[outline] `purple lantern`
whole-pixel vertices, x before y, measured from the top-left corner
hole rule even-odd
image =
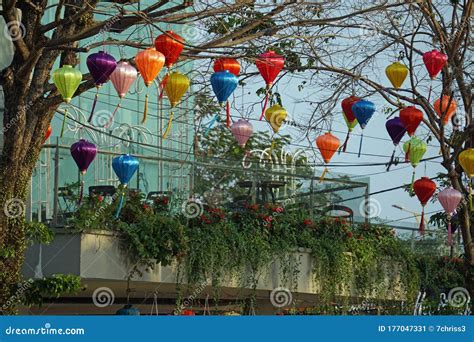
[[[440,203],[444,209],[447,215],[448,227],[448,242],[449,246],[452,246],[452,236],[451,219],[454,212],[458,206],[462,199],[462,193],[455,189],[451,187],[443,190],[438,194],[438,199]]]
[[[241,119],[237,120],[239,121],[233,123],[231,127],[232,134],[233,134],[238,143],[238,145],[244,148],[247,142],[251,136],[253,132],[253,128],[251,124],[247,120]]]
[[[108,128],[113,121],[113,119],[117,111],[121,104],[121,101],[128,91],[130,87],[137,77],[137,70],[131,65],[125,61],[120,61],[117,65],[116,69],[113,72],[110,77],[110,79],[120,99],[113,113],[105,127]]]
[[[389,134],[394,145],[394,149],[390,160],[387,167],[387,171],[389,171],[391,166],[393,163],[396,150],[396,148],[400,142],[402,138],[406,132],[406,129],[399,117],[394,117],[386,122],[385,126],[388,133]]]
[[[83,197],[84,181],[83,177],[87,170],[90,165],[95,158],[97,153],[97,147],[93,144],[89,142],[84,139],[82,139],[72,145],[70,149],[71,154],[76,163],[81,174],[81,187],[79,201],[79,205],[81,202]]]
[[[96,85],[97,90],[91,112],[88,122],[91,122],[96,105],[97,102],[99,89],[103,84],[107,82],[110,76],[117,66],[117,62],[113,56],[103,51],[99,51],[98,53],[94,53],[88,56],[86,63],[90,73]]]

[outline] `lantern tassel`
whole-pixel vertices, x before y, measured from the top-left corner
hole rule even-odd
[[[120,98],[119,102],[114,110],[114,111],[111,116],[110,118],[104,127],[104,128],[108,128],[113,123],[114,117],[118,110],[121,106],[121,104],[122,98]]]
[[[141,123],[142,124],[144,124],[147,118],[148,108],[148,94],[146,94],[145,98],[145,102],[143,116]]]
[[[344,142],[340,149],[339,148],[339,152],[340,154],[342,149],[342,152],[346,152],[347,145],[350,137],[350,131],[348,131]]]
[[[407,150],[405,154],[405,162],[408,162],[409,160],[409,155],[411,146],[411,142],[410,144],[409,142]]]
[[[82,202],[84,190],[84,176],[82,173],[81,177],[80,192],[79,198],[77,203],[78,207]]]
[[[323,182],[328,172],[328,168],[326,166],[324,170],[323,171],[323,172],[320,177],[319,182]]]
[[[363,130],[362,130],[360,142],[358,154],[358,158],[360,158],[361,154],[362,147],[363,143]]]
[[[414,168],[412,175],[410,190],[410,194],[413,195],[414,193],[414,188],[415,174],[415,170]]]
[[[64,133],[65,125],[68,114],[68,110],[69,109],[65,108],[64,113],[64,115],[61,129],[60,138],[62,138]]]
[[[396,151],[396,146],[393,151],[386,170],[388,172],[390,169],[391,165],[393,165],[395,153]]]
[[[228,100],[227,99],[226,106],[226,127],[229,128],[230,128],[231,119],[230,114],[230,104]]]
[[[425,230],[424,217],[424,207],[423,205],[421,220],[419,228],[419,233],[422,235],[424,235]]]
[[[209,132],[214,125],[217,120],[218,122],[219,116],[219,114],[216,114],[207,125],[207,127],[204,133],[204,136],[207,136]]]
[[[123,206],[124,200],[124,196],[125,195],[121,194],[120,198],[115,214],[115,218],[118,219],[120,215],[121,210]]]
[[[164,90],[168,80],[169,76],[169,71],[162,80],[160,84],[160,88],[159,101],[163,100],[162,99],[164,94]]]
[[[88,119],[88,122],[91,123],[92,121],[93,116],[96,106],[99,95],[99,87],[97,87],[96,95],[95,95],[94,99],[93,104],[90,115]]]
[[[263,119],[266,109],[268,103],[269,93],[269,88],[267,85],[267,90],[264,102],[264,104],[261,115],[259,119],[261,121]]]
[[[450,216],[448,216],[448,244],[449,246],[453,246],[452,235],[452,229]]]
[[[170,114],[170,117],[168,121],[167,127],[163,135],[163,139],[166,139],[171,129],[171,125],[173,120],[174,114],[172,111]]]

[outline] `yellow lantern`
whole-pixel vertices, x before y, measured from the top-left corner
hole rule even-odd
[[[469,180],[468,179],[470,198],[470,207],[471,211],[473,210],[472,197],[472,185],[471,183],[474,176],[474,148],[468,148],[460,153],[458,158],[459,162],[467,176],[468,176]]]
[[[190,86],[190,81],[188,77],[184,75],[179,72],[173,72],[169,74],[169,75],[164,89],[170,103],[172,109],[177,105]],[[163,136],[165,140],[170,130],[174,114],[172,110],[170,116],[166,130]]]
[[[287,111],[281,106],[277,104],[276,104],[268,108],[265,112],[265,118],[266,120],[270,125],[275,133],[277,133],[285,120],[287,116]]]
[[[391,64],[385,69],[385,73],[395,89],[400,88],[406,78],[408,74],[408,68],[403,64],[399,62],[395,62]]]

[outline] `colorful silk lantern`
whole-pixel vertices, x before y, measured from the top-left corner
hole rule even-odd
[[[210,80],[212,88],[221,106],[226,105],[226,126],[230,128],[230,120],[231,122],[230,113],[230,107],[228,99],[230,95],[234,92],[238,84],[238,78],[227,70],[217,72],[212,75]]]
[[[360,157],[361,153],[362,146],[364,129],[372,116],[375,112],[375,104],[367,100],[359,100],[352,105],[352,110],[362,130],[360,143],[359,148],[358,157]]]
[[[61,68],[57,69],[53,72],[53,81],[62,96],[64,101],[68,104],[71,100],[80,84],[82,80],[82,73],[78,70],[74,68],[70,65],[63,65]],[[60,136],[63,137],[66,119],[67,119],[67,106],[64,113]]]
[[[287,112],[283,107],[278,104],[276,104],[268,108],[265,112],[265,118],[272,128],[274,132],[274,133],[278,133],[279,130],[281,126],[285,120],[287,116]]]
[[[266,94],[264,104],[260,118],[261,121],[264,116],[267,105],[271,87],[272,87],[273,83],[280,72],[283,68],[285,60],[284,57],[278,54],[271,50],[266,52],[259,55],[256,61],[256,65],[262,77],[265,81],[266,85]]]
[[[416,136],[412,136],[409,140],[404,143],[403,148],[406,156],[406,160],[410,162],[413,168],[412,178],[411,183],[413,188],[414,179],[415,179],[416,168],[420,162],[426,152],[427,148],[426,144],[423,140],[419,139]]]
[[[451,187],[443,190],[438,194],[438,200],[447,214],[448,230],[448,245],[452,247],[452,231],[451,222],[452,216],[462,199],[462,193],[455,189]]]
[[[386,122],[385,126],[388,133],[394,145],[394,149],[387,167],[387,171],[389,171],[392,164],[393,164],[395,155],[396,149],[402,138],[406,132],[405,126],[404,126],[399,117],[394,117]]]
[[[236,59],[230,58],[219,58],[215,60],[213,67],[214,71],[217,72],[223,71],[227,70],[236,76],[238,76],[240,72],[240,64]]]
[[[443,96],[435,101],[433,105],[435,111],[441,120],[442,124],[444,125],[448,124],[451,118],[455,113],[457,108],[457,104],[455,99],[452,97],[447,95],[443,95]]]
[[[119,180],[121,184],[121,193],[119,203],[116,210],[115,217],[118,219],[123,205],[125,196],[124,191],[133,176],[139,167],[139,163],[138,159],[134,157],[127,154],[123,154],[112,159],[112,167]]]
[[[320,181],[324,180],[324,178],[328,171],[327,165],[328,164],[340,145],[340,140],[329,132],[316,138],[316,144],[322,156],[326,166],[320,178]]]
[[[385,71],[386,75],[395,89],[397,89],[400,88],[406,78],[408,74],[408,68],[403,64],[399,62],[395,62],[391,64],[385,69]]]
[[[472,198],[472,179],[474,176],[474,148],[468,148],[460,153],[458,157],[459,164],[460,164],[466,174],[468,178],[468,182],[470,198],[470,208],[472,212],[474,210]]]
[[[83,196],[84,184],[84,176],[88,168],[97,155],[97,148],[94,144],[89,142],[84,139],[82,139],[70,146],[70,152],[73,158],[77,165],[81,175],[81,181],[80,194],[78,203],[80,204],[82,200]]]
[[[51,135],[52,133],[52,129],[51,125],[49,125],[44,137],[43,143],[46,142]]]
[[[178,72],[170,73],[164,89],[169,100],[171,108],[172,109],[177,105],[190,86],[190,81],[188,77]],[[171,124],[174,116],[173,110],[171,110],[170,116],[166,130],[163,136],[165,140],[171,128]]]
[[[425,226],[424,222],[425,206],[430,199],[433,195],[436,189],[436,183],[430,179],[426,177],[422,177],[415,181],[413,185],[413,189],[415,194],[418,198],[422,206],[422,213],[420,225],[419,230],[421,234],[424,234]]]
[[[115,58],[111,55],[103,51],[99,51],[98,53],[94,53],[88,56],[86,62],[89,71],[93,79],[96,86],[96,93],[88,121],[89,123],[92,122],[93,115],[97,102],[99,94],[99,90],[102,85],[107,82],[110,76],[115,69],[117,65]]]
[[[148,48],[140,52],[139,51],[135,57],[135,62],[139,72],[144,81],[147,88],[147,92],[145,96],[145,103],[143,117],[141,122],[143,123],[146,121],[148,110],[148,88],[158,75],[162,68],[165,63],[165,57],[162,53],[158,51],[153,48]]]
[[[242,119],[237,120],[239,121],[233,123],[231,127],[231,131],[233,135],[237,141],[239,146],[243,148],[245,148],[245,146],[247,142],[251,136],[253,132],[253,127],[251,123],[246,120]]]
[[[416,106],[409,106],[400,110],[400,119],[402,123],[405,127],[407,132],[410,137],[414,135],[416,130],[423,119],[423,112],[415,107]]]
[[[344,99],[341,103],[341,105],[343,113],[343,117],[345,121],[348,128],[348,132],[346,136],[346,138],[341,148],[343,152],[345,152],[347,147],[348,142],[350,137],[350,134],[355,127],[358,123],[356,118],[352,110],[352,105],[359,101],[361,99],[353,95],[349,97]]]
[[[156,38],[154,43],[156,50],[161,52],[165,57],[165,64],[168,70],[160,85],[161,90],[159,100],[163,99],[162,98],[165,86],[168,79],[170,70],[175,63],[178,59],[184,47],[185,40],[180,36],[172,31],[167,31]]]
[[[105,127],[109,127],[113,120],[116,113],[120,107],[122,100],[125,96],[133,82],[137,79],[137,70],[126,61],[120,61],[114,71],[110,77],[112,83],[120,99],[113,113]]]
[[[435,49],[433,51],[427,52],[423,54],[423,61],[431,79],[434,79],[444,67],[447,61],[447,55]]]
[[[165,65],[169,70],[178,59],[184,47],[185,40],[180,36],[174,32],[169,30],[162,34],[158,36],[155,40],[154,44],[156,50],[162,53],[165,57]]]

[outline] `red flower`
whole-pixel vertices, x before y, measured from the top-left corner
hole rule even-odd
[[[276,207],[274,210],[274,212],[281,213],[284,211],[284,208],[280,207]]]
[[[349,238],[352,238],[353,237],[353,233],[349,231],[346,233]]]
[[[98,195],[97,199],[98,199],[99,202],[102,202],[104,198],[102,195]]]
[[[147,204],[143,204],[143,209],[148,209],[149,207]]]
[[[250,207],[251,210],[256,211],[257,211],[259,207],[258,204],[252,204]]]
[[[303,222],[304,225],[308,226],[313,224],[313,222],[309,219],[305,219]]]

